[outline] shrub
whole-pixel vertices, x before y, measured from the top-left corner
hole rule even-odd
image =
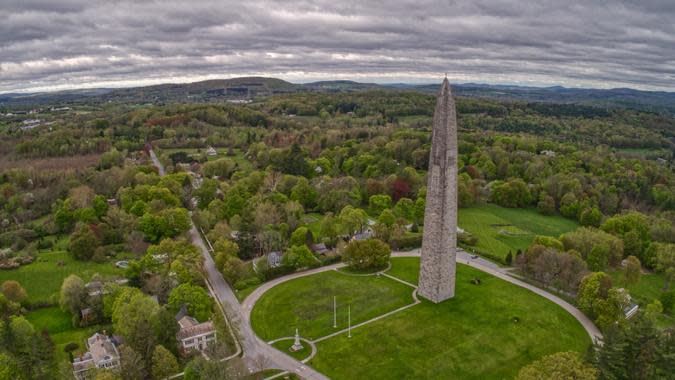
[[[660,301],[662,305],[664,312],[669,313],[673,310],[673,306],[675,306],[675,290],[672,290],[661,293],[660,297]]]
[[[343,259],[351,268],[358,269],[381,268],[387,266],[391,252],[390,246],[378,239],[371,239],[363,241],[352,241],[345,249],[343,255]]]
[[[406,235],[399,237],[394,238],[390,241],[393,248],[399,250],[403,250],[417,248],[421,247],[422,243],[422,235],[418,234],[412,235]]]

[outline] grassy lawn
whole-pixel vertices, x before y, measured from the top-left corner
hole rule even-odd
[[[632,298],[642,307],[644,307],[655,300],[660,298],[665,280],[663,275],[659,273],[651,273],[642,275],[638,283],[626,286],[622,270],[612,270],[607,273],[612,277],[613,285],[619,287],[625,287],[629,292]],[[662,313],[657,318],[657,326],[663,328],[675,326],[675,309],[670,314]]]
[[[419,305],[352,331],[352,339],[342,335],[317,343],[318,355],[307,363],[331,378],[342,379],[389,379],[396,378],[419,379],[503,379],[512,378],[521,367],[547,354],[568,350],[583,352],[591,342],[583,328],[572,316],[556,305],[526,290],[464,265],[458,265],[456,298],[437,305],[425,301]],[[394,258],[391,273],[412,282],[419,264],[416,258]],[[481,285],[471,285],[469,280],[478,276],[482,281]],[[513,322],[514,317],[520,318],[518,323]],[[318,280],[313,276],[307,279]]]
[[[36,310],[27,314],[27,318],[33,325],[37,331],[48,331],[52,340],[55,345],[55,351],[57,362],[69,360],[68,354],[63,351],[64,347],[70,342],[74,342],[79,345],[79,349],[75,351],[75,355],[86,351],[85,340],[96,332],[106,330],[110,331],[110,326],[92,326],[84,328],[76,328],[72,326],[70,314],[64,312],[58,307],[50,307]]]
[[[52,296],[59,292],[62,282],[69,274],[76,274],[87,281],[97,273],[101,275],[114,275],[123,276],[123,271],[117,268],[111,263],[99,263],[80,261],[75,261],[66,251],[49,251],[39,253],[38,258],[32,263],[13,270],[0,270],[0,283],[9,280],[17,280],[26,290],[29,297],[29,301],[33,303],[40,302],[48,302],[52,301]],[[57,262],[63,262],[64,265],[58,266]]]
[[[558,216],[545,216],[540,214],[534,209],[517,209],[505,208],[492,204],[487,204],[476,207],[460,209],[458,222],[460,227],[479,238],[475,249],[479,252],[498,260],[503,260],[510,250],[514,253],[519,249],[524,250],[530,245],[535,235],[545,235],[557,237],[561,234],[576,229],[579,225],[574,221]]]
[[[419,258],[415,257],[397,257],[391,259],[392,266],[386,273],[392,276],[396,277],[412,284],[417,284],[419,277]]]
[[[296,326],[301,336],[308,339],[316,339],[348,326],[347,304],[351,305],[351,320],[353,325],[405,305],[412,303],[412,288],[383,276],[352,276],[332,271],[328,271],[311,276],[299,278],[279,285],[270,290],[256,303],[251,316],[253,328],[262,339],[269,340],[294,335]],[[333,296],[337,296],[338,313],[337,318],[338,329],[333,329]]]
[[[222,158],[229,158],[238,164],[238,170],[245,171],[251,171],[253,168],[249,160],[244,157],[244,152],[239,149],[233,149],[234,156],[227,156],[228,148],[215,148],[218,154],[215,156],[207,156],[207,160],[211,161]],[[167,155],[177,152],[186,152],[190,156],[195,159],[199,158],[200,155],[205,154],[208,147],[202,148],[162,148],[161,152]]]
[[[657,273],[643,274],[637,284],[626,285],[624,281],[623,271],[619,269],[608,271],[608,274],[612,277],[612,281],[614,286],[627,288],[632,298],[642,304],[646,304],[651,302],[655,299],[659,299],[665,282],[663,274]]]

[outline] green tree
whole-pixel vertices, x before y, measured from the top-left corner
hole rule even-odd
[[[408,220],[413,220],[416,218],[418,211],[416,205],[411,199],[407,198],[400,198],[394,207],[393,211],[396,216]],[[424,212],[422,209],[422,219]]]
[[[624,281],[626,286],[630,285],[637,284],[640,279],[641,273],[641,264],[638,258],[634,256],[628,256],[626,259],[626,264],[624,268]]]
[[[132,294],[127,302],[126,297],[121,297],[116,300],[112,318],[114,331],[122,337],[127,345],[140,355],[143,359],[146,370],[151,367],[151,359],[153,351],[157,341],[154,328],[156,324],[156,318],[159,306],[155,300],[141,293]]]
[[[291,235],[290,241],[290,245],[294,246],[298,246],[311,244],[313,239],[310,231],[307,227],[301,226],[296,229]]]
[[[59,302],[61,309],[70,313],[75,317],[79,318],[81,308],[85,304],[87,293],[84,282],[78,275],[71,274],[63,281],[60,292],[60,300]]]
[[[675,244],[664,244],[659,247],[657,252],[656,259],[656,270],[663,274],[665,279],[664,290],[668,290],[671,281],[675,280]]]
[[[606,298],[612,285],[611,278],[606,274],[602,272],[594,272],[584,277],[581,282],[577,295],[577,304],[582,311],[593,318],[595,317],[595,304],[600,300]]]
[[[600,379],[631,379],[640,380],[672,378],[673,368],[675,368],[675,358],[672,354],[675,350],[675,338],[670,330],[659,330],[654,324],[653,319],[646,317],[643,313],[639,313],[625,323],[616,325],[606,331],[604,335],[603,344],[597,346],[597,367],[600,372]]]
[[[342,256],[343,260],[351,267],[357,269],[384,268],[390,260],[391,250],[389,245],[378,239],[370,239],[362,241],[352,241],[346,247]]]
[[[553,237],[540,235],[536,235],[533,240],[532,244],[536,244],[556,249],[559,252],[564,250],[564,246],[561,241]]]
[[[586,261],[590,270],[595,271],[600,271],[604,270],[607,266],[608,262],[608,257],[610,252],[610,248],[605,244],[598,244],[593,247],[587,257]]]
[[[176,354],[178,345],[177,346],[176,335],[179,330],[179,326],[175,318],[176,314],[168,305],[164,305],[157,312],[154,329],[157,339],[157,343],[171,349],[172,353]]]
[[[368,220],[368,216],[364,210],[350,206],[345,206],[341,211],[339,217],[340,224],[345,230],[349,234],[351,234],[362,231]]]
[[[27,300],[28,296],[25,290],[18,281],[11,280],[7,280],[2,283],[1,290],[2,294],[9,300],[16,303],[23,304]]]
[[[145,371],[143,359],[139,354],[126,344],[121,345],[119,350],[121,359],[120,373],[125,380],[143,380],[145,377]]]
[[[540,213],[544,215],[551,215],[555,214],[556,210],[555,205],[555,199],[546,193],[542,193],[539,201],[537,204],[537,208]]]
[[[389,209],[392,205],[392,201],[389,195],[378,194],[370,197],[369,200],[369,206],[372,211],[376,214],[381,213],[385,209]]]
[[[316,206],[316,202],[318,197],[318,193],[316,189],[312,186],[306,178],[300,177],[297,182],[292,188],[290,198],[295,201],[299,202],[305,209],[310,210]]]
[[[303,244],[304,245],[297,245],[291,246],[283,256],[282,261],[285,266],[296,268],[303,268],[310,267],[314,266],[318,264],[317,260],[307,246]]]
[[[234,242],[225,238],[219,238],[213,245],[215,254],[222,254],[235,257],[238,256],[239,250],[239,246]]]
[[[106,215],[107,212],[109,207],[107,201],[105,197],[101,195],[96,195],[98,196],[95,196],[92,203],[92,207],[97,218],[101,218]]]
[[[539,380],[556,379],[593,380],[597,379],[598,372],[593,366],[583,362],[578,353],[574,352],[559,352],[559,353],[548,355],[522,368],[516,377],[516,380]]]
[[[84,224],[78,224],[75,230],[70,237],[69,250],[75,259],[80,260],[90,260],[94,253],[100,244],[99,240],[89,226]]]
[[[0,352],[0,380],[16,380],[23,379],[24,377],[17,360],[8,354],[4,352]]]
[[[229,179],[232,174],[238,165],[230,159],[226,158],[220,158],[215,160],[204,163],[201,170],[203,175],[208,178],[216,176],[225,179]]]
[[[619,237],[623,239],[624,243],[624,251],[628,254],[640,257],[643,251],[648,245],[651,239],[649,221],[645,215],[638,212],[630,212],[624,214],[611,217],[606,220],[601,227],[602,230]]]
[[[152,357],[152,374],[154,379],[164,379],[179,372],[180,368],[176,357],[169,351],[161,345],[156,345]]]
[[[176,313],[183,305],[186,305],[188,313],[199,321],[204,321],[208,320],[212,313],[213,307],[213,301],[205,289],[199,286],[188,284],[181,284],[172,290],[170,294],[168,303],[170,308]]]
[[[490,197],[491,201],[505,207],[524,207],[532,202],[532,197],[529,189],[526,183],[521,179],[513,179],[506,182],[497,181],[492,186]]]
[[[602,220],[602,214],[596,206],[591,208],[587,208],[583,210],[580,216],[580,223],[584,226],[599,227]]]

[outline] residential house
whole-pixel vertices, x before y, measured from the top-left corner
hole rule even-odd
[[[73,374],[77,380],[84,380],[89,378],[88,373],[91,368],[106,369],[117,369],[120,365],[120,356],[116,346],[113,342],[106,334],[96,333],[87,340],[87,345],[88,351],[73,360]]]
[[[217,156],[218,153],[217,153],[216,149],[210,146],[209,146],[206,151],[207,156]]]
[[[362,241],[370,239],[374,237],[375,236],[374,231],[370,228],[368,228],[363,231],[355,234],[351,237],[351,241]]]
[[[276,251],[274,251],[267,254],[267,262],[268,268],[276,268],[280,266],[281,266],[282,259],[283,255],[282,252]]]
[[[311,250],[315,253],[321,255],[325,255],[329,253],[330,251],[323,242],[318,244],[314,244],[311,246]]]
[[[215,327],[212,321],[200,323],[194,318],[188,315],[184,305],[176,316],[176,319],[180,327],[176,337],[179,343],[179,347],[184,355],[194,350],[201,351],[207,348],[211,344],[217,342],[217,335]]]

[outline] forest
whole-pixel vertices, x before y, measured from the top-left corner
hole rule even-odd
[[[290,93],[257,98],[246,104],[215,103],[158,105],[125,103],[81,104],[64,113],[37,107],[34,114],[0,118],[0,300],[1,318],[0,362],[15,379],[72,378],[71,357],[83,352],[83,334],[107,329],[123,337],[127,365],[122,365],[123,378],[161,378],[184,369],[186,378],[204,379],[222,363],[180,354],[175,337],[178,327],[174,317],[186,303],[190,314],[200,322],[218,318],[200,271],[202,257],[186,238],[192,220],[210,243],[217,267],[242,299],[263,282],[294,271],[336,262],[358,236],[373,237],[400,251],[421,246],[434,97],[414,91],[373,91],[346,93]],[[626,306],[638,303],[649,325],[643,348],[651,356],[643,362],[645,374],[661,371],[660,353],[649,342],[673,346],[666,336],[675,324],[675,173],[675,118],[649,112],[575,104],[539,103],[458,97],[460,247],[503,265],[513,265],[525,279],[566,296],[609,334],[609,346],[616,350],[639,333],[635,324],[621,323]],[[39,296],[24,279],[34,267],[49,264],[54,286]],[[610,363],[633,352],[600,352],[597,368],[608,376],[618,369]],[[223,340],[212,354],[223,357],[233,352],[225,321],[216,321]],[[102,297],[89,297],[85,286],[97,280],[111,285]],[[161,177],[148,156],[152,148],[168,172]],[[37,127],[25,128],[27,117],[43,120]],[[273,253],[281,254],[280,264],[266,259]],[[480,212],[500,220],[488,224]],[[123,260],[126,268],[114,267]]]

